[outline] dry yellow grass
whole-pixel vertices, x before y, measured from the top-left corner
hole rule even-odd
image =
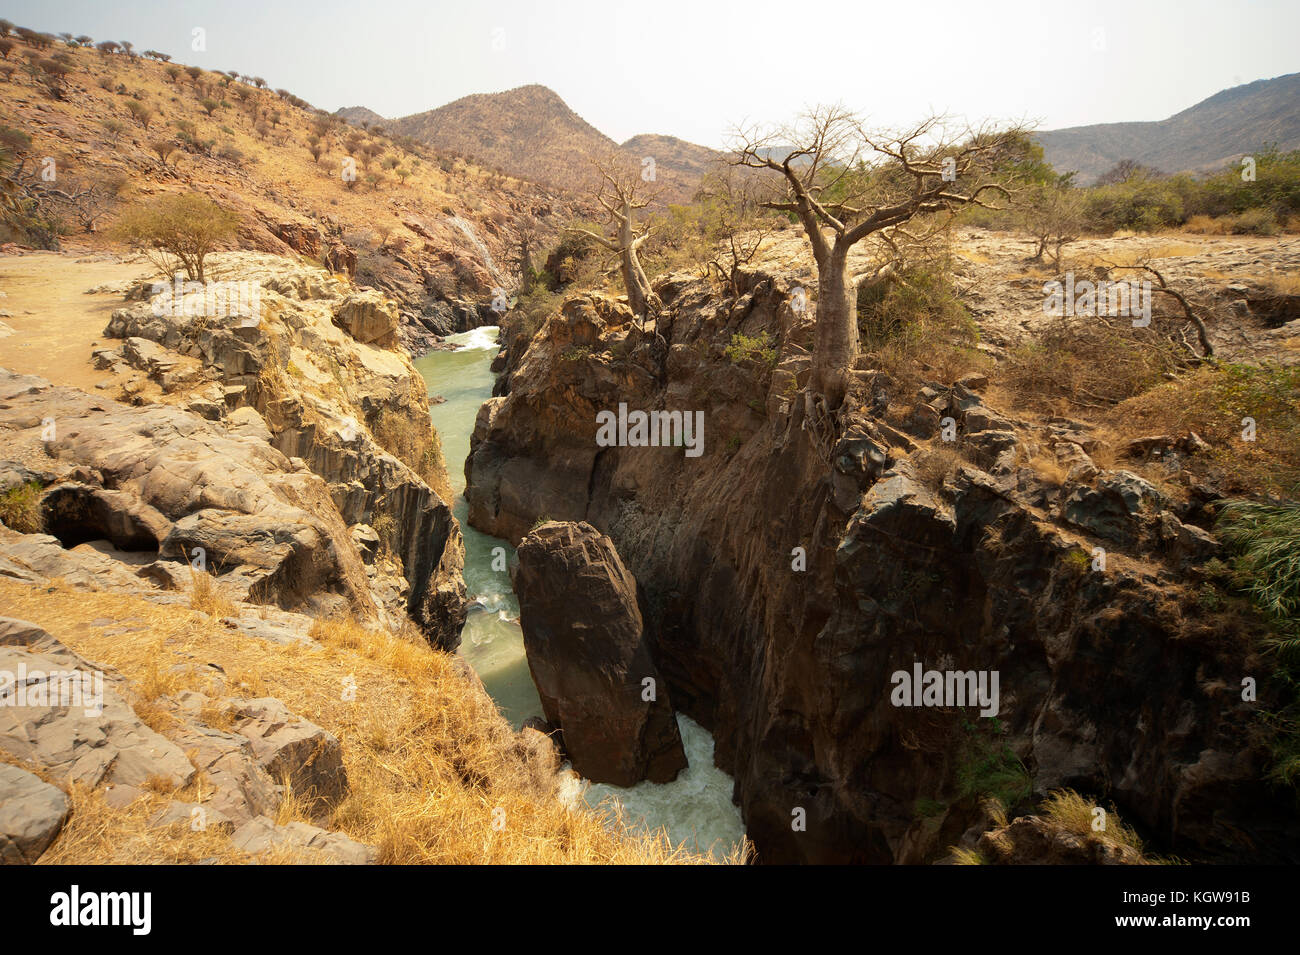
[[[191,570],[192,587],[190,603],[190,608],[207,614],[214,619],[230,615],[235,612],[234,604],[223,594],[219,586],[207,572]]]
[[[1228,223],[1225,219],[1204,215],[1197,215],[1189,218],[1185,224],[1181,227],[1184,232],[1196,234],[1213,235],[1223,235],[1229,232]]]
[[[125,596],[82,592],[60,585],[38,591],[11,581],[0,581],[0,598],[10,615],[36,622],[88,659],[117,670],[137,689],[133,705],[148,707],[145,695],[182,689],[190,663],[216,664],[228,674],[226,692],[238,696],[271,695],[341,739],[351,792],[322,823],[379,848],[382,863],[702,863],[710,859],[671,846],[664,834],[643,834],[620,822],[604,823],[597,812],[563,802],[550,744],[530,746],[500,716],[491,700],[458,659],[407,636],[366,630],[352,622],[318,622],[311,643],[284,647],[240,634],[199,613]],[[47,858],[63,862],[167,862],[214,858],[220,861],[243,861],[218,834],[205,833],[200,845],[191,845],[196,834],[148,832],[144,808],[111,809],[94,794],[75,794],[77,811]],[[139,633],[113,634],[85,622],[99,617],[140,620],[147,628]],[[302,816],[290,792],[281,814]],[[354,680],[355,699],[342,691]],[[288,856],[261,861],[296,861]]]
[[[1113,806],[1105,814],[1105,828],[1101,830],[1094,829],[1094,823],[1097,818],[1097,804],[1074,791],[1066,789],[1051,792],[1040,806],[1040,811],[1063,829],[1083,838],[1105,842],[1143,852],[1143,843],[1134,830],[1124,824]]]
[[[1146,251],[1146,255],[1152,259],[1183,257],[1196,255],[1203,251],[1199,246],[1185,242],[1171,242],[1151,247]]]
[[[1300,274],[1292,273],[1280,273],[1268,276],[1267,283],[1270,289],[1277,294],[1294,295],[1300,295]]]

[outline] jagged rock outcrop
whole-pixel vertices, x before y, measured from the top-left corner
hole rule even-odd
[[[0,427],[15,433],[11,438],[21,441],[27,431],[52,457],[70,467],[92,468],[102,476],[103,489],[69,481],[46,490],[47,518],[66,547],[101,538],[126,551],[147,551],[187,566],[200,547],[205,566],[241,597],[287,608],[312,608],[320,612],[350,612],[372,620],[377,613],[362,560],[321,478],[256,438],[236,434],[185,411],[166,405],[131,407],[0,369]]]
[[[398,314],[395,305],[374,289],[359,290],[331,273],[274,256],[254,253],[224,253],[210,258],[209,282],[232,284],[219,304],[214,294],[168,288],[158,296],[147,282],[127,294],[138,303],[114,312],[105,334],[126,340],[122,360],[147,372],[172,400],[200,417],[222,423],[239,434],[261,437],[290,460],[298,459],[327,482],[329,497],[346,525],[366,525],[380,532],[383,556],[407,584],[396,588],[383,579],[373,581],[381,603],[402,602],[399,611],[410,615],[438,647],[455,648],[464,619],[463,540],[448,502],[450,492],[437,435],[429,422],[427,385],[397,347]],[[389,568],[371,559],[365,564],[370,577],[385,577]],[[206,536],[208,527],[187,528],[196,536]]]
[[[534,529],[520,544],[512,580],[520,602],[520,617],[528,663],[548,721],[562,730],[565,749],[577,773],[590,780],[628,787],[643,780],[660,783],[671,781],[687,763],[674,714],[663,679],[652,657],[638,604],[636,582],[621,561],[611,541],[588,524],[550,522]]]
[[[835,424],[809,410],[799,392],[807,380],[811,325],[791,307],[792,278],[750,274],[737,301],[721,301],[707,284],[673,276],[656,287],[666,309],[644,337],[599,295],[572,299],[528,341],[509,334],[508,392],[486,405],[477,422],[467,469],[471,524],[517,541],[538,517],[588,522],[611,538],[645,592],[643,612],[675,705],[714,733],[716,763],[733,774],[747,829],[762,860],[778,862],[923,862],[935,859],[977,820],[982,768],[995,767],[1013,805],[1063,786],[1108,795],[1123,815],[1152,833],[1159,849],[1197,860],[1297,861],[1300,829],[1285,796],[1264,780],[1272,757],[1260,716],[1277,694],[1253,636],[1184,595],[1185,568],[1215,550],[1198,500],[1167,500],[1124,472],[1101,469],[1088,456],[1097,443],[1085,426],[1059,419],[1033,425],[992,407],[979,395],[980,380],[930,382],[913,403],[892,399],[889,378],[865,363],[854,369],[848,403]],[[630,408],[702,410],[706,421],[703,456],[687,458],[680,447],[598,447],[595,414],[623,403]],[[965,715],[956,706],[895,706],[891,676],[919,664],[932,669],[1001,675],[997,717]],[[726,351],[736,334],[773,339],[772,363]],[[1064,482],[1026,466],[1039,453],[1069,464]],[[1244,676],[1260,681],[1259,703],[1241,699]],[[917,819],[918,799],[940,806],[937,819]],[[942,440],[941,419],[953,417],[954,442]],[[1106,552],[1105,569],[1091,569],[1097,547]]]

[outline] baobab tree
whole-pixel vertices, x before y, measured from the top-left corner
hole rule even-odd
[[[915,238],[903,228],[915,218],[951,213],[968,204],[987,205],[986,197],[1010,195],[999,179],[998,166],[1023,138],[1023,129],[963,128],[953,132],[934,116],[901,133],[878,133],[867,130],[856,115],[840,106],[816,107],[785,127],[772,130],[744,129],[737,131],[733,164],[778,173],[777,196],[763,205],[796,216],[811,245],[817,273],[818,289],[811,388],[832,412],[842,404],[848,385],[848,376],[859,353],[857,303],[858,291],[896,276],[899,242]],[[870,238],[878,241],[876,267],[859,276],[850,274],[849,253],[855,245]]]
[[[640,262],[638,250],[652,233],[647,225],[637,223],[637,212],[645,208],[656,198],[656,194],[647,188],[639,167],[635,169],[612,154],[606,159],[594,163],[602,181],[596,199],[608,215],[609,233],[605,235],[575,227],[567,230],[586,238],[618,256],[629,305],[633,313],[643,324],[648,312],[659,304]]]

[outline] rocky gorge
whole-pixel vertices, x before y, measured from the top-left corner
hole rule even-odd
[[[1196,601],[1183,581],[1219,550],[1204,507],[1213,494],[1186,469],[1186,494],[1170,494],[1121,464],[1106,468],[1092,459],[1110,440],[1089,422],[1007,411],[986,401],[987,375],[928,380],[907,394],[863,357],[839,421],[833,424],[800,401],[810,368],[811,322],[793,303],[801,275],[778,265],[746,272],[736,300],[720,299],[712,283],[672,274],[654,285],[664,310],[646,327],[618,300],[598,294],[574,294],[533,334],[507,318],[499,393],[480,410],[466,469],[470,524],[530,551],[552,552],[558,534],[604,534],[643,591],[640,606],[653,658],[675,706],[714,733],[716,763],[732,775],[748,833],[762,862],[922,863],[943,860],[951,846],[974,847],[985,833],[1010,843],[1033,826],[996,836],[984,798],[1023,808],[1062,787],[1104,795],[1160,849],[1193,861],[1297,860],[1297,824],[1288,797],[1263,779],[1271,753],[1260,715],[1281,693],[1252,633]],[[1001,706],[993,720],[959,708],[900,707],[891,703],[891,674],[916,665],[1001,674]],[[702,458],[687,457],[682,447],[602,447],[596,439],[598,414],[622,404],[646,410],[704,410],[709,434]],[[1175,471],[1207,447],[1192,433],[1163,439]],[[735,336],[772,342],[772,359],[735,353]],[[602,614],[575,610],[576,627],[601,626]],[[1259,704],[1241,693],[1246,680],[1259,683]],[[526,640],[531,601],[520,594]]]

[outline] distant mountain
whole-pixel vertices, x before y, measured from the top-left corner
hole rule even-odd
[[[1165,172],[1211,172],[1272,142],[1284,149],[1300,149],[1300,73],[1255,82],[1225,90],[1163,121],[1090,125],[1036,133],[1047,159],[1059,171],[1078,170],[1080,184],[1088,184],[1123,159],[1132,159]]]
[[[548,87],[534,84],[498,93],[470,95],[436,109],[383,122],[387,132],[410,136],[438,150],[459,153],[517,177],[567,189],[586,190],[594,186],[593,162],[620,153],[639,166],[647,155],[655,159],[655,180],[666,200],[679,201],[689,198],[715,152],[669,136],[642,135],[620,145],[585,121]]]
[[[360,126],[364,123],[371,125],[387,123],[385,117],[363,106],[343,107],[335,111],[335,115],[342,117],[345,121],[355,126]]]
[[[622,144],[622,150],[636,157],[653,157],[658,169],[669,169],[695,181],[700,180],[717,166],[725,157],[721,152],[667,135],[642,134],[633,137]]]

